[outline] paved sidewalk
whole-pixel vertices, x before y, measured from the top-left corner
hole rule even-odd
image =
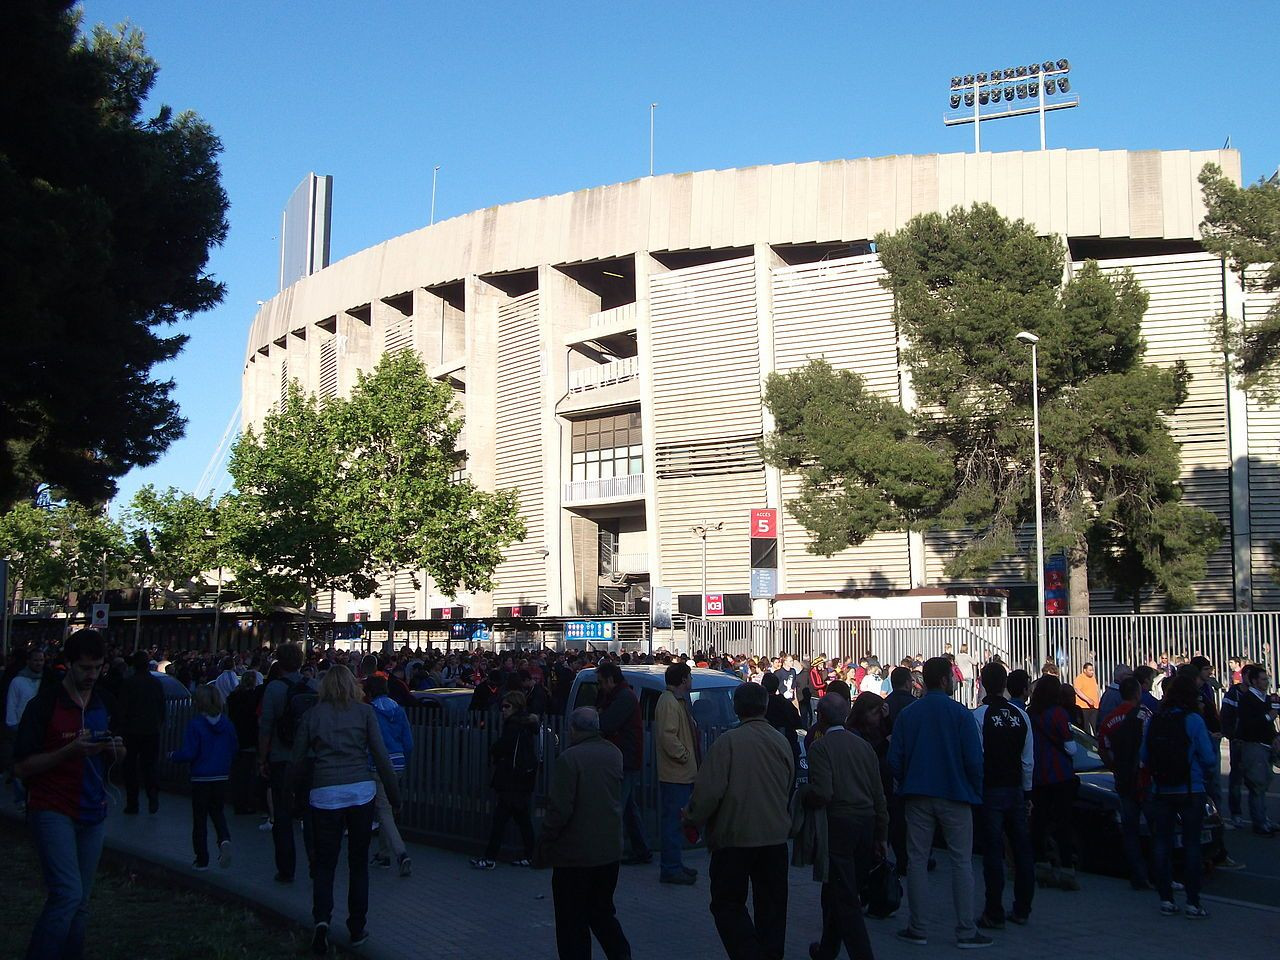
[[[525,960],[555,960],[550,873],[502,865],[490,873],[470,870],[466,855],[410,844],[414,876],[403,880],[390,870],[371,868],[370,942],[359,952],[372,960],[406,960],[417,957],[483,960],[511,954]],[[1247,930],[1250,942],[1261,943],[1280,935],[1280,911],[1205,900],[1213,916],[1204,921],[1159,917],[1155,895],[1133,893],[1125,881],[1081,875],[1081,893],[1037,890],[1031,924],[995,933],[996,945],[980,955],[991,958],[1061,957],[1168,956],[1211,960],[1236,954],[1226,938]],[[619,917],[637,958],[724,957],[708,908],[705,852],[694,852],[686,861],[702,874],[693,888],[659,885],[656,867],[623,867],[617,898]],[[310,889],[303,864],[293,886],[275,884],[270,834],[258,831],[258,817],[230,817],[234,853],[231,868],[194,875],[200,880],[259,903],[310,928]],[[108,823],[108,846],[190,875],[190,805],[184,796],[164,794],[159,815],[124,817],[114,805]],[[905,924],[905,907],[894,919],[868,921],[875,953],[880,960],[952,955],[954,916],[944,861],[930,880],[929,947],[922,948],[902,943],[893,934]],[[787,957],[803,960],[820,927],[819,888],[806,868],[791,871]],[[340,865],[335,900],[335,940],[345,941],[345,871]],[[17,816],[7,797],[0,804],[0,815]],[[1211,878],[1205,894],[1214,893]]]

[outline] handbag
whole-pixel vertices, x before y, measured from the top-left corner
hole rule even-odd
[[[867,904],[867,916],[879,919],[891,917],[899,910],[903,894],[902,886],[895,869],[887,860],[880,860],[871,870],[868,876],[865,900]]]

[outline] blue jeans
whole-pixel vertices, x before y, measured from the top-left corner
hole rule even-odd
[[[624,771],[622,785],[622,809],[625,838],[630,846],[630,857],[643,859],[652,855],[644,833],[642,817],[640,813],[638,800],[642,785],[643,771]]]
[[[1123,849],[1129,869],[1131,881],[1138,883],[1149,882],[1147,866],[1142,850],[1139,832],[1141,816],[1145,816],[1151,826],[1153,818],[1150,802],[1141,802],[1135,794],[1119,794],[1122,841]]]
[[[985,790],[982,806],[979,811],[979,821],[981,825],[985,898],[984,914],[991,920],[1004,920],[1003,894],[1005,882],[1004,841],[1007,832],[1012,850],[1014,863],[1014,883],[1013,914],[1022,917],[1029,917],[1035,886],[1034,858],[1028,821],[1026,800],[1020,787],[993,787]]]
[[[680,872],[683,868],[682,851],[684,839],[680,816],[680,812],[688,803],[693,791],[693,784],[659,782],[661,808],[660,815],[661,849],[660,871],[663,876],[670,876]]]
[[[42,810],[29,812],[28,821],[40,857],[47,894],[45,905],[36,922],[26,956],[27,960],[79,960],[83,955],[88,912],[88,903],[104,840],[105,824],[101,822],[92,824],[80,823],[60,813]]]
[[[1198,905],[1202,878],[1201,843],[1201,831],[1204,817],[1205,793],[1199,792],[1155,796],[1153,803],[1154,817],[1154,862],[1156,886],[1162,901],[1172,901],[1172,853],[1174,842],[1175,816],[1180,814],[1184,856],[1184,880],[1187,905]]]

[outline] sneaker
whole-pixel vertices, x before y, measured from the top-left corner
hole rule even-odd
[[[411,858],[406,854],[401,854],[398,859],[398,871],[400,877],[410,877],[412,870]]]
[[[228,868],[231,863],[231,844],[230,840],[224,840],[219,843],[218,861],[220,868]]]
[[[376,867],[385,868],[389,868],[391,864],[390,856],[379,854],[375,854],[371,859],[371,865]]]
[[[1008,921],[1020,926],[1026,926],[1029,922],[1029,915],[1022,915],[1014,912],[1007,915],[1007,919]]]
[[[975,922],[976,926],[980,929],[987,930],[1002,930],[1005,926],[1005,919],[996,919],[989,917],[985,912],[977,918]]]
[[[311,946],[313,953],[323,956],[327,954],[329,945],[328,933],[329,929],[328,923],[322,923],[315,924]]]
[[[682,871],[674,874],[660,874],[660,883],[682,885],[692,885],[696,883],[696,876]]]
[[[202,863],[198,860],[193,862],[193,869],[198,872],[203,872],[209,870],[209,866],[208,862]]]
[[[989,947],[994,944],[993,939],[980,933],[976,933],[971,937],[957,940],[957,947],[961,949],[975,949]]]
[[[257,829],[261,832],[270,832],[273,828],[273,824],[272,820],[268,818],[261,823]]]
[[[522,858],[512,861],[511,860],[511,865],[517,867],[531,867],[531,861],[527,858]]]
[[[1182,883],[1175,880],[1171,882],[1171,887],[1174,892],[1181,892],[1185,891],[1185,887]]]
[[[1237,871],[1245,869],[1246,864],[1236,861],[1227,855],[1222,862],[1214,864],[1215,869],[1229,871]]]
[[[1207,919],[1209,915],[1208,911],[1201,906],[1188,904],[1183,911],[1185,916],[1190,919]]]
[[[698,871],[696,869],[683,866],[681,868],[682,872],[691,877],[695,877],[698,875]]]
[[[1224,818],[1222,824],[1224,831],[1230,831],[1240,829],[1232,819]]]
[[[367,930],[351,936],[350,944],[353,948],[357,948],[361,947],[367,943],[369,939],[369,934]]]
[[[1160,906],[1160,914],[1163,916],[1175,916],[1181,911],[1174,901],[1161,901]]]
[[[925,934],[917,933],[909,928],[904,928],[896,933],[898,939],[911,944],[922,946],[926,946],[928,942]]]
[[[1231,817],[1230,821],[1235,829],[1243,829],[1250,825],[1248,822],[1241,814],[1236,814]]]
[[[470,863],[471,867],[478,870],[495,870],[497,863],[492,860],[484,858],[471,858]]]

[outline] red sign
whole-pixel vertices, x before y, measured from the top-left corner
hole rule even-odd
[[[767,509],[752,509],[751,514],[751,538],[777,539],[777,509],[769,508]]]
[[[707,594],[705,598],[704,611],[705,609],[705,616],[724,616],[724,600],[722,594]]]

